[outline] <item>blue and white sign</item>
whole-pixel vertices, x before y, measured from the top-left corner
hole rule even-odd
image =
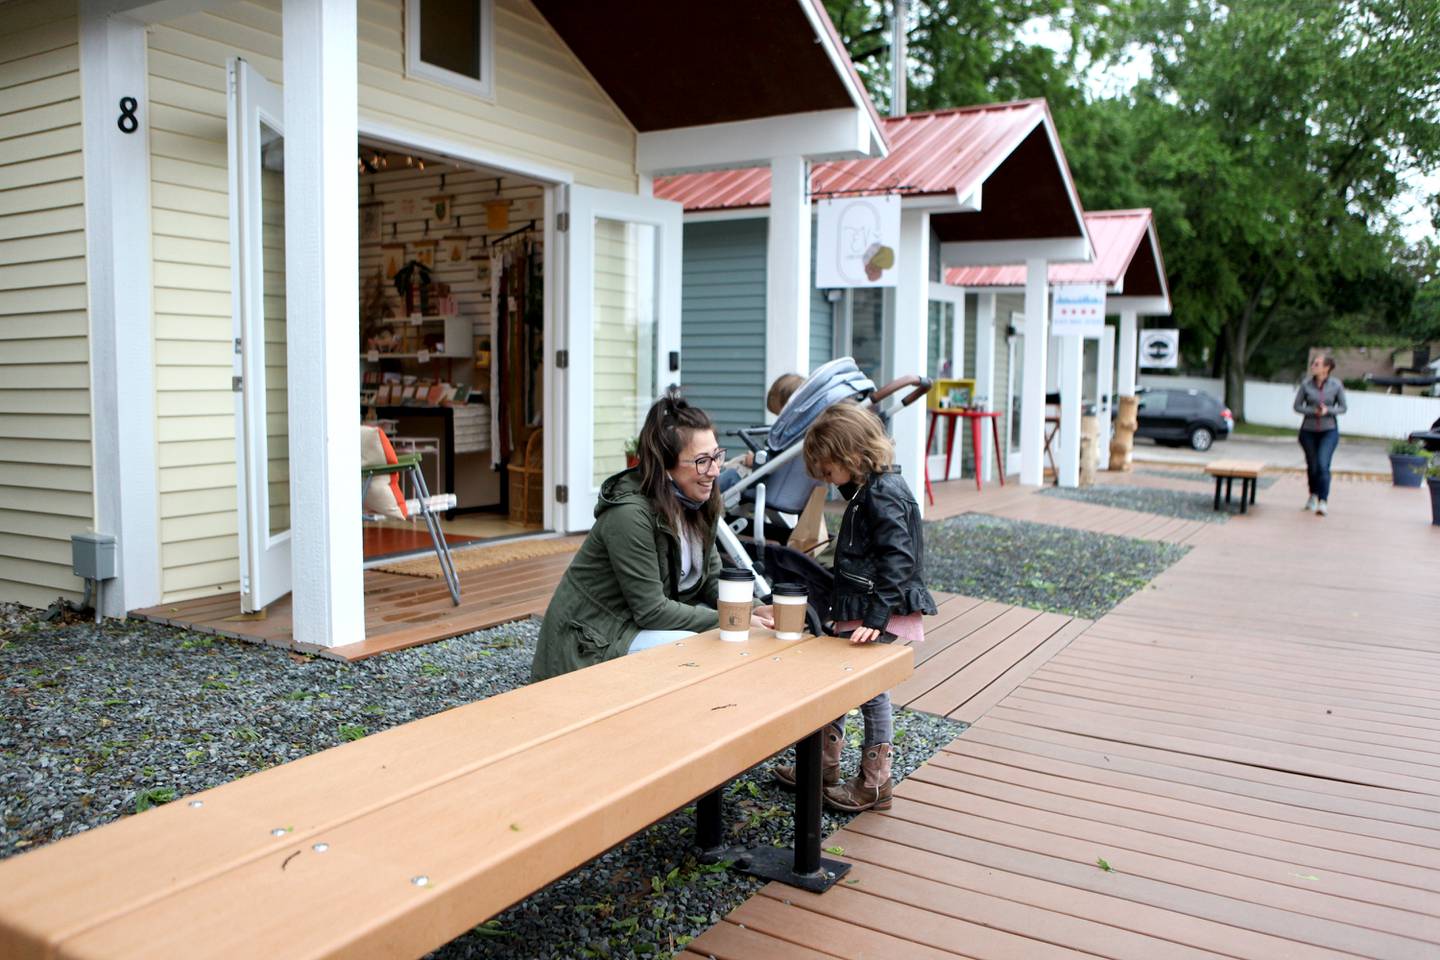
[[[1139,333],[1139,356],[1138,365],[1143,368],[1173,369],[1178,367],[1179,351],[1179,329],[1147,329]]]
[[[1051,331],[1053,336],[1101,336],[1105,325],[1106,286],[1102,283],[1062,284],[1054,286],[1052,308]]]
[[[891,194],[818,201],[816,205],[816,285],[818,289],[872,287],[894,287],[897,281],[901,202],[898,196]]]

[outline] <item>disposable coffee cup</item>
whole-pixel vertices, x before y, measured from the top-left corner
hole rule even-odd
[[[805,626],[807,603],[807,591],[803,585],[792,583],[776,583],[773,588],[772,594],[776,636],[780,640],[797,640],[801,638]]]
[[[720,640],[727,642],[743,642],[749,638],[754,587],[754,576],[751,571],[739,568],[726,568],[720,573],[718,607],[720,626]]]

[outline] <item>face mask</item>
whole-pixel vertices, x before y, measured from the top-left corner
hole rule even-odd
[[[686,508],[693,511],[697,511],[705,506],[706,501],[695,500],[685,494],[671,476],[667,472],[667,480],[676,499]]]

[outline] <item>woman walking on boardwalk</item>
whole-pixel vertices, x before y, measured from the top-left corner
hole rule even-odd
[[[1309,368],[1310,375],[1300,386],[1294,402],[1294,410],[1303,415],[1298,438],[1306,457],[1309,494],[1305,509],[1322,516],[1327,515],[1331,480],[1331,461],[1339,439],[1337,416],[1347,412],[1346,395],[1342,384],[1332,376],[1335,365],[1333,357],[1317,353],[1311,360]]]

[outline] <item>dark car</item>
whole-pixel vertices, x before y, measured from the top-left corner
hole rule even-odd
[[[1227,439],[1233,427],[1233,417],[1231,411],[1209,395],[1194,389],[1142,388],[1137,391],[1139,401],[1137,437],[1150,437],[1163,446],[1186,444],[1198,451],[1208,450],[1215,440]]]

